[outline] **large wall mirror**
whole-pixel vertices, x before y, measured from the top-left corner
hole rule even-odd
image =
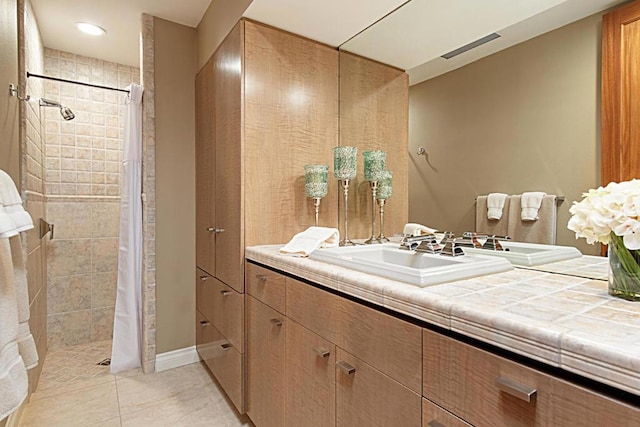
[[[622,1],[543,0],[534,2],[493,1],[481,2],[459,0],[437,2],[412,0],[341,46],[341,50],[351,52],[406,70],[409,75],[409,163],[408,168],[409,220],[460,233],[475,228],[475,196],[496,192],[518,194],[528,191],[540,191],[565,197],[558,207],[557,244],[575,246],[585,254],[599,254],[599,246],[588,245],[566,228],[571,204],[585,191],[600,185],[600,124],[601,32],[602,14]],[[449,59],[441,57],[473,41],[479,45]],[[417,155],[419,146],[426,148],[426,155]]]

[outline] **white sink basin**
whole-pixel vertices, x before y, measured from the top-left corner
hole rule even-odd
[[[577,248],[571,247],[529,243],[506,241],[501,241],[502,246],[509,251],[496,251],[485,249],[463,248],[464,252],[470,254],[478,254],[503,258],[509,260],[513,265],[532,266],[581,257],[582,253]]]
[[[501,258],[471,255],[453,257],[416,252],[400,249],[398,243],[386,243],[388,244],[333,248],[316,250],[310,255],[312,259],[338,265],[359,271],[384,277],[422,287],[484,275],[507,271],[514,267],[506,260]]]

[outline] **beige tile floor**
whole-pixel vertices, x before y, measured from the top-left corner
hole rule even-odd
[[[110,375],[108,367],[95,365],[110,354],[110,341],[51,350],[47,355],[38,389],[32,396],[21,418],[20,426],[65,426],[146,426],[251,426],[249,419],[238,415],[215,383],[203,364],[197,363],[157,373],[145,375],[138,370],[119,375]]]

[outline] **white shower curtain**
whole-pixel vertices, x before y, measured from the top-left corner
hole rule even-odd
[[[121,199],[117,288],[110,372],[113,374],[140,367],[142,354],[142,188],[142,102],[143,87],[132,83],[128,88],[130,92],[126,100],[127,107],[125,115],[124,147],[121,180]]]

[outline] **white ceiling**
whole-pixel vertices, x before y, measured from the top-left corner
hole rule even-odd
[[[31,0],[43,41],[45,47],[133,66],[139,66],[140,17],[143,12],[188,26],[195,27],[199,23],[211,0]],[[86,35],[78,31],[75,26],[75,22],[89,22],[104,28],[107,32],[105,36],[98,37]]]
[[[408,70],[412,84],[436,76],[513,45],[622,2],[622,0],[411,0],[254,0],[243,16],[334,46],[338,46],[355,53]],[[139,62],[140,14],[144,12],[168,20],[193,27],[197,26],[211,0],[31,0],[39,25],[44,45],[56,49],[124,64],[137,66]],[[441,55],[496,31],[503,37],[449,60],[441,59]],[[107,29],[106,37],[91,37],[77,31],[74,24],[79,21],[90,22]]]

